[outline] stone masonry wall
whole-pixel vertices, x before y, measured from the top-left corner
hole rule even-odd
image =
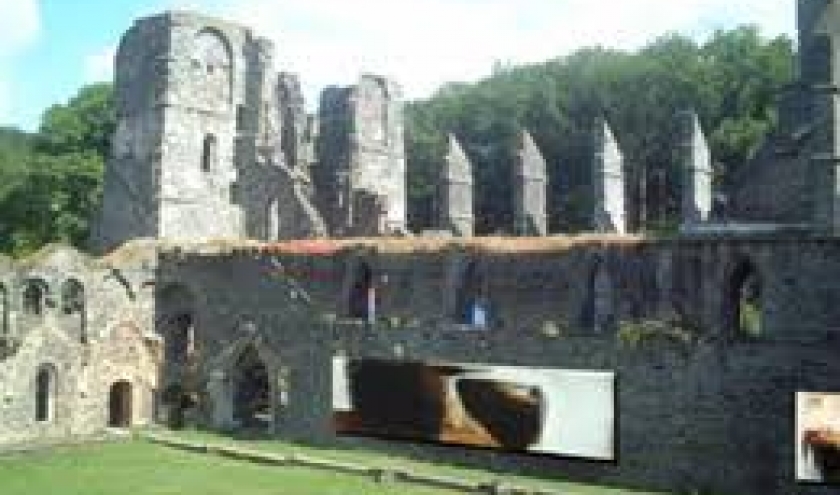
[[[238,254],[196,256],[170,253],[161,262],[162,283],[185,283],[196,294],[197,342],[203,348],[202,367],[214,394],[213,404],[230,404],[232,391],[223,387],[237,352],[250,342],[257,342],[273,375],[275,430],[280,436],[308,441],[373,444],[379,448],[405,450],[444,461],[463,462],[505,470],[533,472],[624,486],[719,493],[827,494],[826,488],[796,484],[794,472],[794,397],[796,391],[837,391],[839,335],[833,323],[840,315],[836,306],[839,244],[829,240],[802,241],[765,238],[645,242],[606,238],[583,240],[566,247],[522,252],[448,244],[432,249],[403,250],[365,246],[332,250],[329,243],[311,246],[298,255],[284,252],[282,247],[245,248]],[[415,361],[458,362],[614,371],[617,375],[617,461],[601,463],[554,457],[541,457],[334,437],[330,426],[331,358],[335,355]],[[742,335],[731,323],[732,279],[745,262],[753,265],[762,279],[762,330],[759,336]],[[482,331],[456,322],[452,312],[465,273],[481,273],[489,300],[489,327]],[[370,324],[349,317],[349,299],[362,264],[368,266],[377,297],[376,323]],[[204,420],[222,426],[226,417],[209,406]],[[596,271],[604,271],[609,290],[594,284]]]

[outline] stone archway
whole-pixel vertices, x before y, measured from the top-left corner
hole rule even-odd
[[[125,428],[132,426],[132,387],[130,382],[122,380],[113,383],[109,391],[108,412],[109,416],[108,425],[112,427]]]

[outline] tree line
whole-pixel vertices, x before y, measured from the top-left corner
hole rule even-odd
[[[630,214],[635,228],[653,231],[667,230],[676,220],[680,203],[675,116],[688,108],[698,112],[713,151],[716,184],[724,192],[776,121],[774,96],[793,76],[794,45],[788,37],[764,38],[754,26],[718,32],[702,44],[678,33],[665,36],[634,52],[591,47],[539,64],[515,67],[497,64],[490,77],[473,84],[453,83],[444,85],[431,98],[406,104],[406,148],[408,164],[409,224],[415,231],[435,225],[436,185],[446,151],[446,134],[454,133],[462,143],[473,164],[476,182],[475,203],[478,234],[511,231],[512,204],[499,198],[511,198],[511,171],[518,133],[526,128],[534,137],[548,163],[550,229],[574,232],[586,225],[588,189],[584,186],[591,162],[591,131],[595,117],[604,116],[610,123],[624,152]],[[83,87],[69,102],[47,109],[36,133],[27,133],[11,128],[0,128],[0,251],[20,256],[51,242],[65,242],[84,249],[94,215],[101,202],[103,171],[116,121],[112,85],[103,83]]]

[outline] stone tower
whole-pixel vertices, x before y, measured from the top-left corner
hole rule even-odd
[[[403,133],[401,90],[394,82],[379,76],[363,75],[357,85],[345,88],[329,87],[322,93],[319,114],[318,164],[313,174],[319,205],[327,220],[331,234],[338,236],[361,235],[361,224],[370,224],[369,215],[375,214],[381,217],[376,223],[379,235],[404,231],[406,227],[406,166]]]
[[[546,194],[547,180],[546,163],[531,135],[526,130],[520,134],[520,140],[514,167],[514,224],[516,235],[523,236],[547,236]]]
[[[300,103],[293,97],[283,100],[277,96],[272,43],[241,26],[194,13],[172,12],[138,20],[121,41],[116,58],[115,83],[118,123],[105,176],[103,208],[95,228],[93,243],[100,250],[111,249],[128,240],[143,237],[183,241],[199,241],[218,238],[272,240],[324,235],[325,231],[317,211],[312,207],[283,158],[282,125],[284,118],[294,121]],[[280,112],[281,102],[290,111]]]
[[[712,207],[712,168],[710,150],[696,113],[692,111],[679,113],[680,148],[679,153],[683,177],[682,192],[682,227],[689,229],[694,226],[705,223],[709,221]]]
[[[593,175],[592,179],[594,204],[593,211],[593,228],[597,232],[626,234],[626,208],[623,163],[623,155],[611,129],[604,119],[597,119],[595,127],[594,138]]]
[[[472,237],[474,233],[473,186],[474,182],[472,166],[466,154],[454,135],[450,134],[448,138],[449,146],[442,171],[438,194],[439,222],[440,229],[451,232],[456,236],[463,237]]]
[[[131,238],[147,237],[183,240],[243,237],[247,235],[245,193],[238,181],[238,167],[256,161],[256,138],[267,133],[262,124],[267,110],[265,80],[271,72],[271,43],[253,36],[247,28],[195,14],[170,12],[138,20],[122,39],[116,56],[115,83],[118,121],[112,144],[112,155],[106,170],[103,205],[94,240],[100,249],[109,249]]]

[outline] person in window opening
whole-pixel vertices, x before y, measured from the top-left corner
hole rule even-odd
[[[473,300],[470,317],[470,324],[477,329],[483,330],[487,328],[488,310],[488,301],[482,295]]]

